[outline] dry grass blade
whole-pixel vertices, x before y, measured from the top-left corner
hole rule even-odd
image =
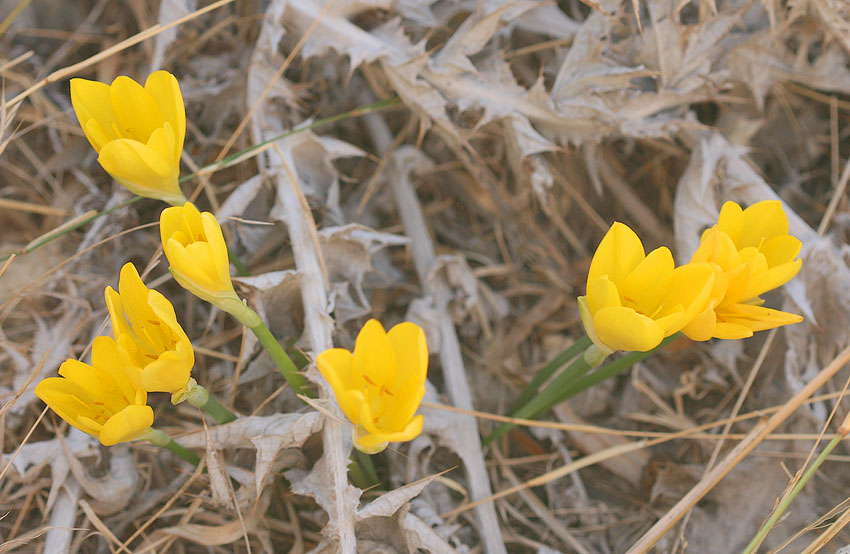
[[[166,30],[180,25],[233,2],[235,0],[219,0],[186,16],[176,20],[166,25],[155,25],[78,63],[55,71],[16,96],[8,102],[8,107],[13,108],[25,99],[49,84],[62,80],[76,74],[80,71],[153,37]]]
[[[767,419],[762,421],[751,430],[747,438],[736,445],[721,461],[718,465],[704,476],[696,486],[665,514],[629,549],[628,554],[642,554],[650,550],[657,541],[706,494],[774,430],[802,405],[804,401],[820,388],[850,361],[850,346],[841,352],[795,395],[786,402],[780,410]]]

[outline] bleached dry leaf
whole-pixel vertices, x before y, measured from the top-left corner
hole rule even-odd
[[[331,49],[350,57],[352,70],[362,63],[373,61],[386,53],[385,47],[378,38],[350,23],[348,19],[364,11],[377,8],[389,9],[392,4],[391,0],[380,0],[345,2],[337,2],[328,6],[320,0],[300,0],[287,5],[286,17],[297,29],[306,30],[318,19],[318,25],[306,42],[303,49],[304,56],[309,57],[322,54]]]
[[[256,535],[259,540],[268,544],[267,530],[258,525],[270,502],[270,495],[265,494],[260,497],[254,510],[249,511],[243,514],[243,520],[237,519],[218,526],[188,523],[165,528],[157,532],[184,538],[198,544],[206,546],[219,546],[234,543],[244,539],[246,529],[250,535]]]
[[[204,433],[206,437],[205,445],[206,453],[205,461],[209,478],[212,501],[214,505],[226,508],[234,508],[230,493],[230,488],[228,482],[229,478],[225,472],[216,443],[210,436],[208,427],[204,424]]]
[[[405,531],[408,545],[412,549],[421,549],[434,554],[451,554],[459,552],[441,537],[429,526],[419,518],[411,513],[407,513],[402,523],[402,527]]]
[[[340,533],[338,526],[340,521],[345,521],[353,523],[353,516],[356,512],[356,508],[362,492],[360,489],[348,484],[344,488],[344,498],[337,498],[333,484],[328,478],[329,471],[326,467],[326,458],[324,454],[314,465],[310,471],[306,471],[299,469],[293,469],[285,472],[286,477],[292,484],[292,491],[297,494],[308,496],[315,500],[329,516],[329,523],[322,529],[322,534],[333,541]],[[337,506],[341,506],[348,510],[344,515],[337,513]],[[346,442],[350,442],[350,435],[345,435],[349,437]]]
[[[162,0],[159,6],[158,23],[163,26],[189,14],[196,9],[196,0]],[[162,63],[166,49],[173,43],[177,37],[178,28],[173,27],[158,34],[153,40],[153,52],[151,60],[151,72],[162,69]]]
[[[793,81],[819,90],[843,93],[850,91],[850,70],[846,65],[847,54],[835,43],[829,44],[810,62],[807,56],[801,56],[799,52],[788,48],[785,42],[779,41],[768,30],[754,35],[743,44],[730,52],[729,69],[733,76],[750,89],[760,111],[764,108],[765,98],[774,85],[783,81]],[[808,43],[816,42],[816,37],[810,37]]]
[[[280,448],[295,448],[300,446],[311,436],[319,431],[322,425],[322,418],[319,413],[311,411],[307,413],[277,414],[269,416],[254,416],[244,417],[230,423],[209,428],[209,437],[219,449],[246,448],[257,448],[253,440],[260,436],[280,437]],[[189,448],[206,448],[206,438],[202,430],[180,437],[180,443]]]
[[[96,455],[99,451],[97,440],[90,436],[75,429],[71,429],[67,438],[28,443],[21,446],[11,465],[25,481],[36,476],[27,472],[32,469],[36,473],[46,464],[50,466],[52,482],[46,505],[48,511],[55,501],[59,492],[70,472],[70,464],[66,455],[65,447],[73,456],[84,457]],[[12,459],[12,454],[3,454],[2,459],[2,468]]]
[[[395,489],[384,494],[372,501],[364,507],[358,510],[355,517],[358,519],[363,520],[373,517],[390,517],[401,509],[405,507],[410,500],[418,495],[433,479],[433,477],[423,479]]]
[[[371,310],[370,304],[363,289],[364,279],[373,269],[373,258],[387,247],[407,244],[409,240],[401,236],[375,231],[363,225],[351,224],[345,226],[324,228],[319,233],[319,239],[321,243],[331,289],[329,299],[331,306],[328,311],[333,311],[337,325],[341,326],[348,321],[368,314]]]
[[[49,325],[39,317],[33,317],[37,328],[29,358],[19,355],[11,344],[0,342],[0,346],[11,354],[14,367],[13,379],[10,387],[0,387],[0,395],[11,397],[25,385],[42,359],[44,360],[40,375],[34,378],[15,404],[9,409],[8,414],[19,415],[25,412],[31,403],[37,399],[34,393],[35,386],[44,378],[55,374],[60,363],[66,359],[70,351],[71,343],[76,339],[83,328],[91,323],[78,308],[71,308],[58,320]]]
[[[248,299],[249,303],[265,320],[275,335],[279,337],[289,337],[298,336],[300,331],[298,323],[303,312],[303,308],[300,296],[301,274],[293,270],[282,270],[247,277],[233,278],[234,282],[242,287],[244,296]]]
[[[338,139],[318,136],[310,131],[304,131],[276,142],[278,146],[287,158],[288,163],[301,185],[302,191],[308,198],[316,198],[329,209],[326,217],[332,222],[343,222],[339,202],[339,176],[332,162],[336,159],[348,157],[359,157],[365,154],[361,149]],[[279,208],[273,208],[270,218],[282,220]],[[269,130],[267,134],[273,134],[275,131]]]
[[[67,443],[60,438],[69,468],[76,480],[82,488],[92,499],[90,505],[98,515],[109,515],[117,512],[127,507],[131,500],[135,497],[139,476],[131,451],[126,445],[118,445],[111,449],[109,461],[109,470],[106,476],[95,478],[91,477],[83,464],[71,450]]]
[[[210,464],[209,451],[212,447],[221,451],[238,448],[242,449],[253,448],[256,452],[254,475],[251,483],[242,483],[253,488],[257,498],[261,496],[263,488],[269,484],[267,478],[272,468],[273,463],[281,450],[289,448],[299,448],[308,438],[322,430],[323,417],[317,412],[309,412],[304,414],[277,414],[270,416],[253,416],[241,418],[228,424],[211,427],[205,432],[198,432],[181,438],[180,443],[190,448],[206,448],[208,452],[208,465]],[[219,474],[213,492],[220,499],[226,503],[231,504],[224,471],[217,460],[212,462],[211,472],[217,470]],[[232,475],[233,468],[228,468],[227,473]]]

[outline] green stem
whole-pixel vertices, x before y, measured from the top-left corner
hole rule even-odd
[[[541,391],[532,400],[510,415],[517,418],[526,419],[546,411],[556,404],[561,391],[573,384],[592,368],[583,355],[578,357],[557,376],[549,382],[545,389]],[[498,439],[515,427],[515,423],[506,422],[501,425],[482,442],[485,446]]]
[[[237,416],[222,404],[213,396],[208,394],[208,398],[206,403],[201,408],[212,417],[214,418],[217,423],[222,424],[231,422],[236,420]]]
[[[364,453],[357,449],[353,449],[351,456],[351,462],[349,466],[349,472],[353,482],[359,489],[367,489],[373,487],[379,483],[379,479],[371,455]]]
[[[636,363],[645,359],[659,351],[671,342],[682,336],[681,333],[677,333],[664,339],[658,346],[651,350],[644,352],[631,352],[610,363],[606,364],[597,370],[583,377],[570,386],[561,390],[561,393],[554,402],[553,406],[569,398],[574,396],[607,379],[617,375],[629,369]]]
[[[631,352],[612,362],[604,365],[592,373],[587,374],[592,368],[585,356],[578,357],[563,371],[551,381],[548,386],[535,397],[511,415],[520,419],[535,419],[561,402],[578,394],[597,384],[626,370],[636,363],[652,355],[674,340],[680,337],[680,332],[666,338],[655,348],[646,352]],[[483,441],[485,446],[502,436],[516,425],[512,423],[504,423]],[[585,352],[594,348],[591,344]]]
[[[233,264],[237,271],[238,276],[242,277],[250,275],[250,273],[247,267],[241,260],[235,252],[226,244],[229,260],[231,264]]]
[[[172,439],[168,434],[158,429],[151,428],[147,434],[140,438],[149,441],[156,445],[167,449],[179,457],[193,465],[197,466],[200,462],[200,458],[185,447]]]
[[[537,373],[525,388],[516,400],[508,413],[514,414],[538,394],[538,389],[560,368],[589,347],[591,343],[591,339],[587,336],[583,336],[566,349],[559,354],[541,369]]]
[[[205,387],[198,385],[194,379],[190,378],[186,393],[180,398],[175,401],[180,402],[185,400],[194,406],[203,410],[208,414],[219,424],[223,424],[231,422],[237,419],[236,415],[218,401]]]
[[[761,544],[771,529],[780,518],[797,495],[816,472],[828,456],[841,441],[845,436],[838,432],[831,440],[805,473],[796,484],[781,501],[767,521],[762,526],[759,531],[742,552],[742,554],[751,554],[755,552]]]
[[[313,396],[309,390],[307,381],[297,368],[280,344],[270,331],[262,321],[257,325],[250,327],[252,331],[269,354],[285,379],[292,389],[297,393],[309,396]]]

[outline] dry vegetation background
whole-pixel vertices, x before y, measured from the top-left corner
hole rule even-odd
[[[807,317],[804,323],[742,342],[678,344],[548,414],[561,429],[523,428],[486,450],[476,440],[494,428],[493,421],[426,406],[423,436],[374,458],[381,482],[364,492],[345,483],[350,428],[298,402],[254,340],[233,321],[178,288],[164,267],[156,225],[162,205],[150,199],[125,206],[12,259],[0,278],[0,437],[0,552],[334,552],[357,536],[360,552],[626,552],[756,421],[752,418],[724,426],[725,418],[781,405],[850,342],[850,218],[844,193],[850,171],[850,5],[844,0],[334,0],[238,0],[213,6],[193,0],[34,0],[4,29],[0,59],[5,102],[0,107],[0,255],[16,252],[75,218],[119,205],[130,197],[99,166],[70,109],[69,76],[109,81],[123,73],[142,81],[154,69],[168,69],[180,80],[189,118],[183,175],[286,131],[396,95],[400,102],[290,136],[233,165],[183,183],[201,206],[218,213],[233,248],[251,271],[237,286],[266,317],[277,337],[311,354],[333,344],[350,348],[361,323],[371,314],[389,325],[407,318],[425,327],[432,351],[428,401],[502,415],[536,369],[582,334],[575,298],[582,293],[590,255],[612,220],[632,225],[650,249],[666,243],[685,261],[725,199],[745,204],[777,196],[786,203],[793,233],[804,241],[802,273],[768,302]],[[68,357],[86,357],[93,336],[109,331],[102,292],[127,260],[148,271],[145,281],[169,297],[197,350],[194,376],[246,419],[218,428],[187,404],[172,408],[166,395],[150,395],[160,427],[205,454],[204,473],[145,442],[104,448],[43,410],[31,389]],[[830,434],[848,409],[840,404],[846,370],[819,392],[834,393],[803,406],[661,539],[657,552],[735,553],[750,539],[824,430]],[[765,547],[798,553],[846,509],[850,493],[847,448],[839,447],[769,537]],[[613,447],[620,454],[562,476],[547,473]],[[542,476],[535,486],[468,510],[470,501]],[[712,428],[649,447],[639,441],[715,422]],[[850,538],[844,530],[822,551],[837,552]],[[5,0],[0,5],[3,18],[22,2]],[[574,427],[582,422],[608,427],[611,433]],[[118,43],[150,29],[135,45]]]

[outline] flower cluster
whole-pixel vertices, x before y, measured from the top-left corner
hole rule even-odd
[[[593,346],[583,357],[592,367],[616,350],[648,352],[679,331],[695,341],[750,337],[754,332],[802,321],[800,316],[764,307],[761,295],[788,282],[800,269],[801,242],[788,233],[788,221],[779,201],[763,201],[744,209],[732,201],[722,207],[717,224],[705,231],[690,262],[677,267],[669,249],[663,246],[647,253],[637,235],[623,223],[614,223],[595,252],[588,272],[586,296],[578,298],[582,322]],[[152,73],[143,86],[127,77],[118,77],[109,85],[77,78],[71,81],[71,101],[84,133],[98,153],[101,166],[131,192],[174,204],[161,213],[160,235],[171,273],[180,286],[238,319],[255,333],[291,386],[299,393],[308,393],[303,377],[256,313],[237,295],[231,282],[229,254],[220,225],[213,214],[200,211],[185,199],[179,187],[179,166],[186,129],[185,107],[177,80],[166,71]],[[45,379],[35,392],[70,424],[99,437],[105,445],[134,439],[149,434],[154,412],[146,404],[148,392],[171,392],[173,401],[193,398],[208,408],[207,393],[190,378],[194,359],[191,342],[179,324],[170,301],[146,287],[131,263],[121,269],[118,291],[107,286],[105,297],[115,335],[94,340],[91,365],[68,359],[60,369],[60,377]],[[354,446],[368,453],[380,452],[391,442],[411,440],[422,431],[423,417],[415,415],[424,394],[429,355],[423,330],[412,323],[400,323],[387,332],[377,320],[369,320],[358,334],[353,352],[335,347],[317,355],[316,365],[331,387],[343,412],[354,425]],[[219,422],[236,417],[218,404]]]
[[[95,338],[92,348],[92,361],[91,365],[72,359],[66,360],[59,369],[60,377],[46,378],[37,385],[34,393],[68,423],[98,438],[105,446],[140,438],[149,432],[154,418],[153,411],[147,404],[147,392],[178,392],[186,387],[194,361],[192,346],[178,322],[172,305],[164,296],[146,287],[132,264],[128,262],[121,270],[118,291],[107,286],[105,296],[112,322],[114,338],[103,336]]]
[[[735,202],[727,202],[722,208],[718,223],[703,234],[700,245],[689,263],[676,268],[670,251],[662,246],[646,255],[639,237],[623,223],[614,223],[603,239],[593,257],[587,279],[587,295],[579,298],[580,311],[585,330],[603,356],[616,350],[647,351],[656,347],[664,338],[680,331],[693,340],[702,341],[714,338],[745,338],[757,331],[802,321],[800,316],[763,307],[761,295],[789,281],[800,269],[802,261],[796,258],[801,248],[801,241],[788,234],[787,218],[779,201],[762,201],[744,210]]]
[[[201,212],[184,198],[179,186],[179,168],[186,128],[185,108],[177,80],[165,70],[151,74],[143,86],[125,75],[108,84],[82,79],[71,80],[71,101],[85,136],[98,153],[98,162],[120,184],[137,195],[161,200],[174,205],[161,213],[160,236],[172,276],[185,289],[235,317],[256,334],[295,392],[307,392],[303,377],[256,313],[235,293],[230,275],[229,254],[220,225],[212,213]],[[36,394],[68,423],[99,438],[104,446],[144,438],[167,446],[161,431],[152,430],[154,412],[147,404],[147,392],[170,392],[174,403],[186,400],[210,413],[220,423],[235,418],[190,377],[195,357],[190,340],[178,322],[173,306],[163,295],[146,287],[132,263],[121,268],[118,290],[106,287],[105,297],[115,337],[99,337],[94,340],[91,365],[72,359],[62,364],[58,376],[45,379],[36,388]],[[388,333],[373,319],[361,330],[354,353],[334,348],[317,356],[319,369],[331,385],[345,414],[355,425],[355,446],[372,453],[384,449],[388,442],[410,440],[421,432],[424,418],[415,415],[425,390],[428,354],[423,330],[410,322],[397,325]]]
[[[788,233],[787,218],[779,201],[762,201],[742,210],[738,204],[729,201],[722,207],[717,224],[703,234],[700,245],[692,258],[691,262],[706,262],[710,264],[716,277],[709,304],[683,331],[691,339],[700,341],[712,338],[734,339],[751,337],[754,332],[803,321],[801,316],[764,307],[761,295],[784,284],[794,277],[801,268],[802,261],[797,258],[803,244]]]

